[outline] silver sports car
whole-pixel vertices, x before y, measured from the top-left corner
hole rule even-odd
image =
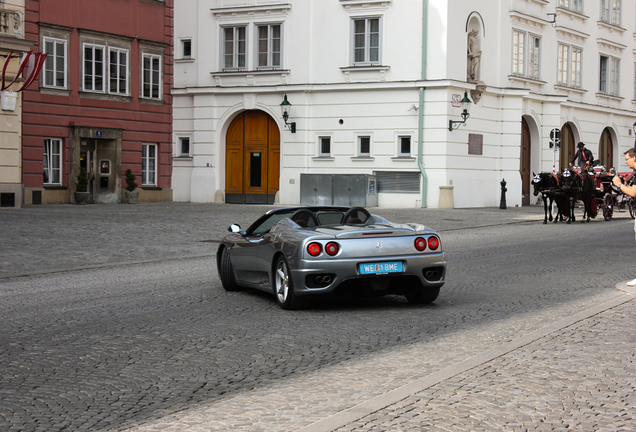
[[[231,233],[222,239],[217,254],[218,274],[226,291],[235,291],[244,288],[254,288],[275,294],[277,301],[283,309],[300,309],[308,307],[312,296],[334,293],[362,294],[401,294],[411,303],[430,303],[435,301],[445,280],[446,263],[440,239],[436,231],[418,223],[400,224],[392,223],[359,207],[327,206],[313,206],[276,209],[268,211],[244,232],[238,224],[232,224],[228,229]]]

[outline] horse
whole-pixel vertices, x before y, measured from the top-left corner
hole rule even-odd
[[[598,214],[598,209],[595,196],[595,185],[594,180],[587,171],[575,172],[568,170],[563,171],[561,185],[563,190],[569,199],[570,209],[570,220],[575,221],[574,210],[576,201],[580,199],[584,205],[584,214],[582,222],[590,222],[590,218],[595,218]]]
[[[552,210],[552,206],[555,201],[557,204],[557,213],[554,219],[554,223],[564,220],[564,209],[569,213],[569,209],[567,206],[568,201],[560,188],[560,178],[553,174],[544,172],[537,174],[533,173],[533,195],[536,196],[540,193],[544,204],[544,224],[547,224],[547,221],[553,221]]]

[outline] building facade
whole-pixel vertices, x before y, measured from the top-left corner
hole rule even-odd
[[[6,89],[2,96],[2,104],[0,112],[0,207],[11,207],[20,208],[22,203],[22,151],[21,147],[22,137],[22,100],[21,93],[17,92],[23,84],[21,77],[16,77],[22,55],[29,51],[34,41],[24,39],[24,0],[9,0],[0,2],[0,68],[5,70],[4,76]]]
[[[140,201],[172,201],[172,140],[173,0],[134,0],[123,2],[105,2],[98,0],[26,0],[26,37],[37,41],[36,51],[47,54],[38,84],[24,91],[22,153],[24,204],[73,203],[77,176],[83,168],[88,174],[89,203],[116,203],[122,201],[123,175],[128,168],[137,176]]]
[[[360,175],[370,179],[380,207],[436,207],[450,189],[454,207],[499,206],[502,181],[506,182],[508,206],[535,203],[531,193],[532,172],[560,170],[573,158],[577,143],[583,141],[604,166],[627,170],[621,153],[634,145],[636,50],[635,0],[471,0],[339,0],[317,1],[283,0],[183,0],[177,7],[175,19],[174,158],[174,201],[248,203],[252,202],[311,203],[313,190],[331,190],[332,198],[349,188],[336,186],[335,176]],[[469,116],[463,125],[461,102],[465,94],[471,102]],[[283,119],[281,105],[285,100],[292,104],[288,119]],[[560,131],[559,144],[551,144],[550,132]]]

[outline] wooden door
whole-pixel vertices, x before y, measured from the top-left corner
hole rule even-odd
[[[226,203],[252,203],[256,204],[273,203],[275,196],[279,189],[280,161],[280,135],[277,125],[271,117],[262,111],[250,110],[239,114],[232,122],[228,130],[226,140]]]
[[[527,121],[522,118],[521,152],[520,170],[522,182],[522,205],[530,205],[531,172],[531,140],[529,127]]]
[[[608,128],[605,128],[601,136],[599,144],[599,153],[597,159],[600,159],[600,164],[605,166],[607,170],[614,167],[613,163],[613,142]]]
[[[567,168],[569,163],[573,158],[576,151],[573,132],[571,128],[567,123],[561,128],[561,138],[560,161],[560,169],[563,170]]]

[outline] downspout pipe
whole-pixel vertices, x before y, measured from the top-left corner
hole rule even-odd
[[[424,87],[422,84],[419,88],[419,107],[418,111],[419,115],[418,130],[418,166],[422,175],[422,191],[421,208],[427,208],[427,176],[423,164],[423,143],[424,121]],[[427,18],[428,0],[422,0],[422,55],[421,78],[422,82],[426,80],[427,71]]]

